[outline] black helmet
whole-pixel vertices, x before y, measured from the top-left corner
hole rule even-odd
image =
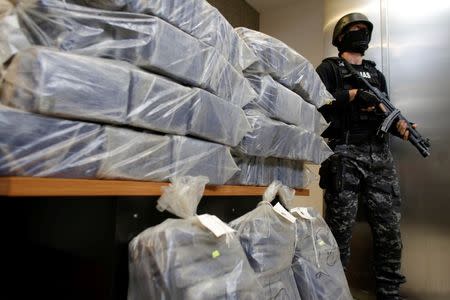
[[[356,23],[364,23],[368,27],[369,35],[369,42],[372,33],[373,27],[373,25],[364,14],[358,13],[351,13],[342,17],[336,24],[333,33],[332,44],[337,47],[338,47],[338,38],[345,30],[349,25]]]

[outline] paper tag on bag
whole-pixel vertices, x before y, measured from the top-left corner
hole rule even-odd
[[[273,208],[275,212],[276,212],[289,221],[290,222],[295,224],[296,218],[290,213],[278,202]]]
[[[306,207],[297,207],[290,210],[291,213],[295,213],[299,215],[301,217],[305,219],[312,220],[316,219],[314,218],[316,217],[311,216],[308,211]]]
[[[201,223],[201,224],[207,228],[217,236],[215,237],[219,237],[225,234],[235,232],[235,230],[230,227],[222,221],[217,217],[214,215],[204,214],[197,216],[197,217]]]

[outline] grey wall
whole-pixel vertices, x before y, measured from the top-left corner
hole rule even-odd
[[[291,1],[284,0],[285,4],[274,7],[268,6],[260,9],[260,31],[272,36],[282,41],[291,47],[311,62],[315,67],[323,60],[322,41],[323,7],[323,0],[313,0]]]
[[[409,118],[419,124],[420,131],[432,140],[432,156],[423,160],[409,145],[396,141],[394,148],[402,181],[403,203],[403,233],[405,249],[404,254],[404,270],[410,282],[404,287],[408,293],[422,299],[450,299],[450,219],[448,215],[450,208],[450,198],[448,190],[450,182],[450,161],[449,157],[450,139],[449,131],[450,127],[450,46],[450,2],[433,0],[425,3],[418,1],[396,0],[387,2],[388,62],[390,78],[391,96],[395,104],[406,113]]]
[[[448,215],[450,208],[450,194],[447,189],[450,184],[450,161],[449,157],[450,137],[450,87],[449,82],[450,74],[449,35],[450,5],[449,1],[430,0],[426,2],[415,0],[395,0],[347,1],[325,0],[324,46],[326,55],[336,55],[336,50],[331,45],[331,31],[339,17],[349,12],[358,11],[367,15],[375,25],[372,46],[367,53],[368,58],[376,61],[387,77],[392,102],[411,120],[419,124],[420,133],[432,139],[432,155],[425,159],[408,143],[393,138],[393,151],[400,177],[402,196],[402,234],[404,243],[403,260],[403,271],[409,281],[404,285],[403,292],[411,299],[450,299],[450,219]],[[370,259],[370,235],[367,225],[363,222],[359,222],[356,227],[352,245],[353,255],[350,271],[350,280],[352,284],[365,289],[371,288]]]
[[[259,30],[259,13],[253,8],[243,0],[208,0],[209,3],[217,8],[227,19],[234,27],[245,27],[250,28],[255,30]]]

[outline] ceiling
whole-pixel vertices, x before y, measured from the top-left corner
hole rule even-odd
[[[290,4],[297,2],[301,2],[301,0],[244,0],[249,4],[260,13],[261,13],[267,10],[276,8],[281,7],[285,5]]]

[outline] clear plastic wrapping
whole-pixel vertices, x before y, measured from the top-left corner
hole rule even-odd
[[[19,50],[24,49],[30,46],[29,42],[23,33],[20,28],[15,10],[13,6],[9,1],[5,0],[0,0],[0,66]]]
[[[296,125],[301,127],[308,131],[314,132],[320,135],[328,126],[327,122],[315,106],[304,101],[301,97],[273,79],[270,75],[246,74],[246,77],[249,81],[254,89],[258,93],[258,97],[254,102],[254,104],[250,103],[247,107],[252,106],[263,112],[267,117],[274,119],[279,120],[288,124]]]
[[[94,124],[75,122],[64,120],[58,120],[31,114],[0,105],[0,176],[29,176],[52,177],[95,178],[97,174],[104,151],[105,136],[102,127]]]
[[[264,297],[260,299],[300,299],[291,267],[292,260],[294,256],[296,237],[296,228],[295,221],[292,223],[276,212],[270,203],[276,195],[280,184],[271,184],[268,188],[265,194],[264,199],[255,209],[230,223],[231,227],[237,230],[240,240],[242,246],[252,267],[257,274],[259,280],[263,286]]]
[[[161,188],[163,191],[161,197],[158,199],[157,208],[160,212],[166,210],[181,218],[188,218],[196,215],[198,205],[204,192],[205,186],[209,181],[208,177],[200,176],[195,177],[193,176],[180,176],[170,179],[171,183],[167,186]]]
[[[0,175],[7,176],[27,176],[50,177],[127,179],[161,181],[165,181],[172,177],[185,175],[196,176],[202,175],[208,177],[211,184],[225,184],[238,169],[229,151],[229,147],[186,137],[167,135],[163,136],[108,126],[102,126],[90,123],[70,121],[47,117],[9,108],[4,106],[0,106]]]
[[[224,184],[238,169],[231,156],[227,147],[217,144],[180,136],[163,136],[137,132],[131,130],[105,126],[106,137],[105,156],[102,160],[101,166],[96,177],[105,178],[111,178],[158,181],[165,181],[174,176],[207,176],[212,184]]]
[[[218,238],[201,224],[195,216],[185,219],[168,219],[161,224],[150,228],[143,232],[130,242],[129,269],[130,274],[128,300],[156,299],[259,299],[258,283],[243,251],[238,239],[234,237],[227,240],[225,236]]]
[[[129,245],[129,273],[128,300],[155,299],[252,299],[257,300],[261,299],[260,292],[261,287],[234,232],[216,217],[207,215],[194,216],[198,202],[202,192],[201,186],[196,178],[175,178],[169,188],[165,190],[158,203],[158,208],[162,210],[168,208],[173,213],[185,219],[168,219],[159,225],[146,229],[131,241]],[[227,233],[217,236],[208,226],[227,227]],[[206,224],[200,219],[206,216],[212,223]]]
[[[204,90],[186,87],[160,76],[142,71],[128,63],[67,53],[43,47],[33,47],[16,55],[7,69],[4,78],[1,95],[4,103],[11,106],[30,111],[53,116],[134,126],[161,132],[183,135],[192,135],[227,145],[236,146],[242,138],[251,128],[242,109]]]
[[[172,136],[171,155],[171,164],[173,171],[170,177],[177,176],[206,176],[211,184],[224,184],[233,175],[238,171],[238,169],[230,153],[230,149],[222,145],[206,142],[200,140],[179,136]]]
[[[204,0],[131,0],[74,0],[74,2],[84,3],[91,6],[106,9],[118,9],[131,12],[143,13],[157,16],[195,37],[218,50],[237,70],[244,70],[258,59],[256,56],[238,36],[231,25],[219,11]]]
[[[301,208],[302,217],[296,213],[293,214],[298,216],[297,223],[297,232],[298,240],[295,252],[295,256],[292,267],[300,294],[303,300],[326,300],[330,299],[343,300],[349,300],[353,299],[350,292],[340,259],[339,248],[329,228],[319,213],[312,208]]]
[[[325,142],[323,138],[316,134],[305,130],[299,127],[293,125],[289,125],[269,118],[259,111],[250,109],[245,111],[248,119],[253,129],[253,131],[246,134],[238,146],[234,148],[235,151],[249,156],[270,157],[284,158],[287,159],[308,161],[319,164],[333,154],[331,150]]]
[[[253,72],[261,74],[268,74],[281,83],[301,96],[307,101],[319,108],[324,105],[329,103],[334,100],[333,96],[329,93],[311,63],[301,55],[281,41],[260,32],[241,27],[236,29],[239,35],[254,52],[257,56],[260,59],[248,69],[248,72]]]
[[[97,8],[108,10],[123,10],[130,1],[131,0],[70,0],[66,2],[69,2],[78,3],[81,5],[87,5],[92,7]]]
[[[213,48],[162,20],[156,17],[133,13],[115,12],[90,8],[54,0],[22,0],[17,7],[17,11],[22,29],[33,44],[53,47],[90,56],[98,56],[127,61],[138,66],[170,77],[182,83],[202,88],[241,107],[257,96],[246,79]]]
[[[267,186],[276,179],[286,186],[294,188],[304,188],[309,185],[313,177],[309,169],[305,167],[303,161],[274,158],[272,157],[266,158],[253,156],[235,155],[234,158],[236,163],[240,169],[226,184],[251,185]]]

